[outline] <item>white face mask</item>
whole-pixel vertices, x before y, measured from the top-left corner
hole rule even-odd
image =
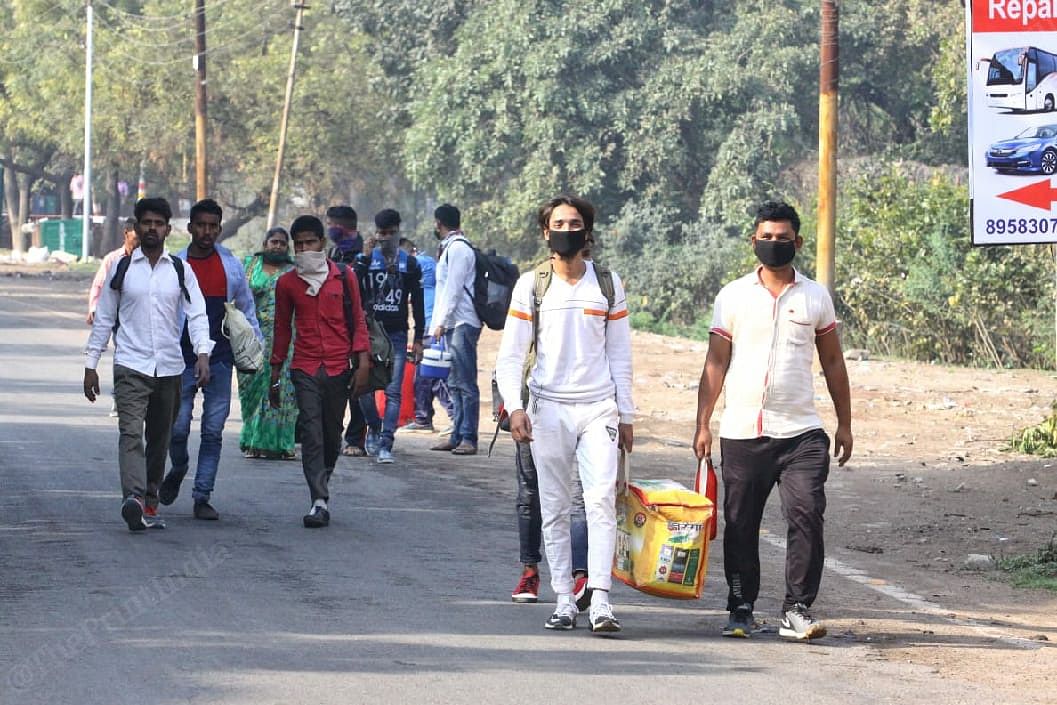
[[[326,253],[322,251],[303,251],[294,255],[295,266],[298,276],[308,284],[307,293],[311,296],[316,296],[324,282],[329,271]]]
[[[322,251],[304,251],[299,253],[295,254],[295,264],[299,273],[313,273],[324,272],[327,270],[326,261],[327,260],[326,253]]]

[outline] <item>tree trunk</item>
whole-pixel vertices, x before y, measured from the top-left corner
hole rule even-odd
[[[16,174],[10,167],[6,167],[3,172],[5,183],[3,188],[11,239],[11,249],[15,252],[15,245],[20,242],[18,235],[21,223],[17,222],[18,218],[18,207],[17,184]]]
[[[30,211],[31,189],[32,180],[28,175],[15,173],[15,177],[18,199],[17,230],[14,223],[12,227],[13,247],[13,253],[19,254],[24,251],[24,241],[22,231],[22,226],[29,220]]]
[[[71,219],[73,214],[73,204],[72,195],[70,191],[70,186],[72,175],[68,174],[64,174],[56,178],[55,182],[60,200],[60,217],[63,219]]]
[[[95,250],[96,254],[100,256],[115,249],[119,246],[119,238],[120,194],[117,187],[118,177],[117,169],[112,166],[107,170],[107,197],[105,211],[105,219],[101,241],[101,247]]]

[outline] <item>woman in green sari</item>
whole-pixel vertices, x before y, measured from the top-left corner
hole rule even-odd
[[[291,351],[281,371],[280,407],[274,410],[269,403],[270,366],[266,364],[255,374],[238,373],[238,385],[243,425],[240,437],[240,449],[247,458],[294,459],[295,427],[298,411],[289,366],[293,356]],[[274,331],[275,288],[278,278],[294,266],[288,253],[289,235],[283,228],[277,227],[269,230],[265,238],[263,250],[246,258],[244,265],[249,285],[254,297],[260,327],[265,337],[265,361],[271,358]]]

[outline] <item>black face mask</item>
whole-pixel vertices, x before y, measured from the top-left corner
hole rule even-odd
[[[796,254],[795,242],[791,240],[755,240],[754,251],[759,261],[766,266],[773,267],[782,267],[792,262]]]
[[[267,251],[267,250],[260,253],[264,262],[270,265],[278,265],[291,264],[294,262],[287,252]]]
[[[548,243],[551,250],[563,258],[569,258],[573,257],[584,248],[586,244],[587,234],[586,230],[580,229],[581,230],[564,231],[550,230]]]

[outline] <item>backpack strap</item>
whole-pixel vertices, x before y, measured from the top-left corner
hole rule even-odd
[[[528,378],[537,358],[537,350],[539,331],[539,320],[542,301],[553,279],[553,268],[549,258],[534,269],[534,278],[532,302],[532,318],[533,334],[529,349],[527,353],[523,370],[522,401],[524,406],[528,406]]]
[[[600,290],[606,298],[608,303],[607,314],[605,320],[606,331],[608,327],[609,314],[615,303],[615,288],[612,271],[603,265],[592,261]]]
[[[122,289],[124,279],[131,262],[131,255],[123,255],[115,267],[115,272],[110,283],[110,288],[120,293]]]
[[[539,326],[539,315],[543,297],[544,297],[553,279],[553,266],[549,259],[536,267],[534,271],[534,280],[532,310],[533,335],[531,353],[535,358],[535,351],[538,344]]]
[[[339,262],[335,262],[342,283],[343,293],[343,311],[349,338],[351,342],[355,328],[352,298],[347,277],[347,273],[348,269],[345,264]]]
[[[185,273],[183,260],[175,256],[169,256],[174,268],[177,276],[180,289],[186,301],[190,303],[191,300],[185,284]]]

